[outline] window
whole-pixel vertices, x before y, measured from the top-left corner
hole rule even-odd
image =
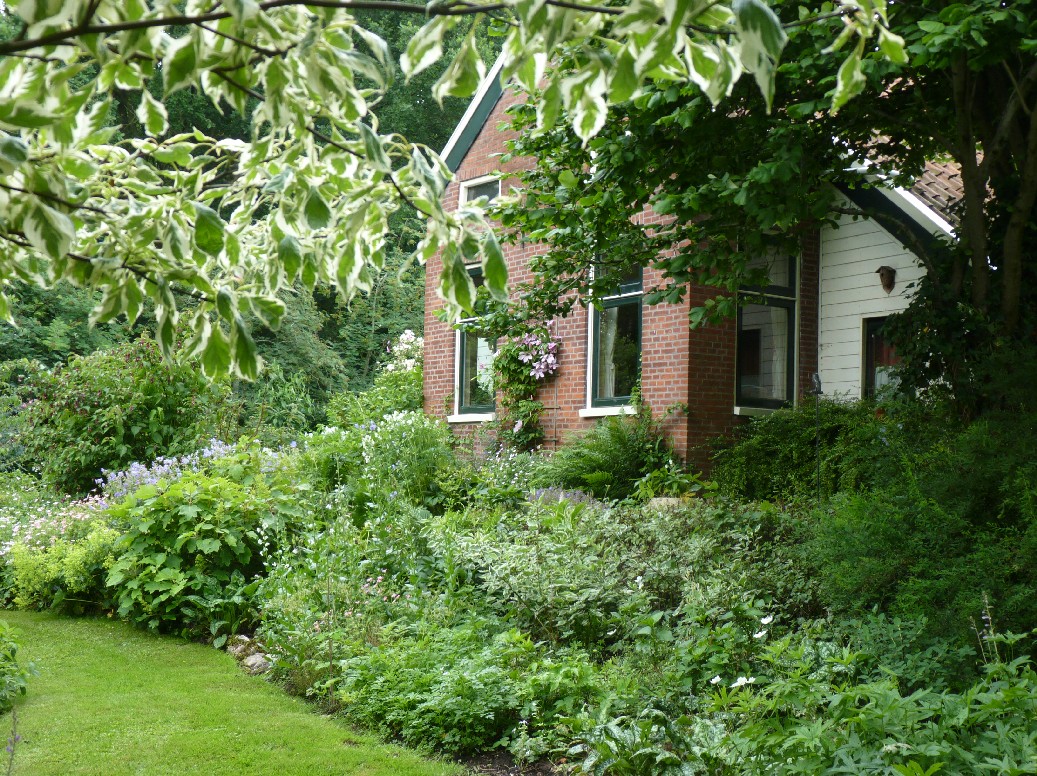
[[[592,314],[593,341],[591,351],[591,407],[616,407],[628,404],[639,376],[641,359],[642,299],[643,282],[642,271],[638,268],[621,279],[613,294],[602,299],[599,309],[595,309]]]
[[[497,177],[484,176],[462,182],[460,185],[460,201],[462,204],[485,196],[491,202],[500,195],[500,181]]]
[[[885,339],[883,335],[883,327],[887,318],[878,318],[864,319],[864,397],[873,398],[879,390],[894,382],[892,370],[900,361],[893,347]]]
[[[479,316],[459,320],[457,343],[457,414],[462,415],[480,415],[495,412],[495,397],[492,365],[496,350],[496,343],[493,339],[480,335],[478,328]],[[477,288],[481,287],[483,283],[480,267],[473,267],[469,271]],[[477,302],[477,314],[480,309]]]
[[[766,265],[768,270],[768,286],[743,289],[742,295],[752,300],[739,305],[737,325],[736,404],[740,407],[778,408],[794,400],[796,294],[795,285],[795,263],[792,257],[770,253],[749,264]]]

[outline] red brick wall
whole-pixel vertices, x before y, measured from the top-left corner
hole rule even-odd
[[[642,324],[642,396],[671,437],[676,448],[692,467],[709,472],[711,442],[730,433],[744,419],[734,415],[736,322],[732,320],[691,331],[688,324],[688,310],[715,293],[715,289],[693,288],[683,304],[644,306]],[[597,419],[579,417],[579,411],[587,405],[588,313],[586,307],[576,307],[570,316],[554,323],[554,332],[561,343],[560,370],[538,395],[546,407],[542,420],[548,448],[556,446],[570,435],[590,429]],[[436,293],[441,264],[437,256],[428,262],[426,280],[424,396],[426,412],[441,418],[453,413],[455,385],[455,331],[434,316],[443,306]],[[498,160],[512,131],[500,129],[507,107],[518,99],[507,91],[495,108],[444,194],[447,207],[457,206],[460,182],[499,172],[523,170],[525,161],[517,158],[502,167]],[[817,270],[819,242],[815,234],[805,243],[800,281],[801,344],[799,352],[798,393],[809,391],[811,374],[817,370]],[[526,244],[504,247],[513,282],[529,280],[528,260],[534,256],[538,246]],[[646,290],[662,281],[659,271],[648,267],[643,277]],[[454,424],[455,433],[474,434],[482,424]],[[662,219],[646,210],[645,224]]]

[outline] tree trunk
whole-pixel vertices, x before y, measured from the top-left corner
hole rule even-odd
[[[986,178],[981,172],[976,153],[976,141],[972,126],[973,82],[965,55],[955,58],[951,68],[953,80],[953,98],[958,119],[956,156],[961,168],[964,191],[963,235],[970,254],[972,270],[971,302],[978,310],[985,311],[987,302],[989,278],[988,245],[985,214]],[[952,285],[957,282],[956,290],[960,291],[962,279],[952,278]]]
[[[1005,234],[1003,264],[1004,273],[1001,309],[1004,333],[1013,336],[1019,325],[1024,245],[1026,230],[1037,200],[1037,118],[1031,114],[1024,157],[1019,161],[1020,185]]]

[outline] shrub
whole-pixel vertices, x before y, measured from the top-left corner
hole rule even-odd
[[[430,541],[439,554],[468,569],[479,578],[479,586],[497,611],[513,620],[539,640],[561,643],[575,643],[598,650],[610,634],[621,630],[620,611],[623,602],[634,593],[634,579],[627,576],[625,562],[615,547],[605,544],[603,524],[615,518],[601,509],[563,501],[551,505],[540,501],[521,512],[500,515],[479,523],[467,532],[459,518],[449,516],[429,529]]]
[[[240,383],[235,386],[235,392],[240,405],[239,424],[248,435],[270,445],[281,445],[312,429],[319,412],[307,384],[306,375],[301,372],[287,373],[277,362],[267,362],[259,377],[253,383]]]
[[[28,457],[25,445],[26,401],[28,397],[27,382],[31,383],[32,376],[46,371],[41,363],[24,359],[10,361],[0,362],[0,473],[19,470],[27,470],[32,462]]]
[[[404,498],[415,504],[435,504],[439,499],[435,486],[438,471],[447,463],[451,453],[450,432],[442,422],[419,411],[400,412],[387,414],[378,421],[371,421],[362,429],[361,448],[364,464],[362,478],[369,493],[377,493]]]
[[[328,427],[304,436],[301,440],[295,460],[295,464],[298,474],[317,489],[326,493],[345,485],[359,475],[363,467],[363,457],[361,443],[363,431],[359,428],[351,427],[346,429]]]
[[[110,608],[112,598],[105,585],[105,578],[114,560],[115,547],[120,534],[98,520],[80,540],[58,539],[43,549],[33,549],[17,543],[11,553],[12,590],[15,604],[21,608],[40,609],[50,608],[78,614]]]
[[[974,525],[954,509],[947,509],[920,493],[879,491],[865,494],[841,496],[820,512],[804,557],[814,567],[823,601],[839,613],[861,613],[875,606],[899,616],[928,618],[933,634],[966,636],[983,608],[984,594],[990,597],[1008,627],[1025,628],[1037,618],[1035,562],[1034,526]]]
[[[187,472],[174,481],[142,486],[131,496],[110,509],[111,520],[125,531],[106,584],[114,588],[120,615],[152,629],[192,636],[211,634],[216,625],[245,626],[256,616],[252,610],[240,611],[247,602],[242,593],[263,569],[261,551],[285,532],[285,515],[293,513],[291,502],[246,464],[259,458],[245,454],[215,461],[211,473]]]
[[[895,475],[903,446],[906,405],[898,405],[896,410],[880,410],[872,402],[840,402],[822,399],[818,404],[806,403],[794,408],[778,410],[761,418],[754,418],[737,432],[734,442],[718,450],[714,459],[713,478],[725,493],[747,499],[756,500],[818,495],[828,496],[841,491],[858,492]],[[820,483],[817,477],[820,457]]]
[[[85,609],[84,601],[63,603],[70,591],[76,598],[87,598],[100,606],[104,600],[95,583],[102,573],[100,567],[92,569],[96,546],[89,551],[79,545],[91,533],[104,526],[103,501],[95,496],[75,502],[43,489],[39,481],[27,475],[16,473],[0,473],[0,601],[9,602],[18,594],[24,600],[19,605],[41,608],[57,605],[67,610]],[[41,585],[30,580],[44,580]]]
[[[345,660],[339,693],[347,718],[398,737],[410,745],[431,746],[454,756],[510,744],[519,752],[542,750],[558,741],[550,729],[566,713],[585,704],[600,691],[596,673],[583,653],[571,651],[551,657],[519,631],[505,629],[494,619],[471,614],[461,623],[424,632],[393,632],[381,647]],[[546,735],[548,743],[533,744],[531,736]]]
[[[11,710],[17,696],[26,694],[28,679],[36,673],[35,665],[21,663],[16,656],[19,648],[17,638],[20,634],[5,621],[0,620],[0,713],[5,713]]]
[[[68,493],[79,494],[89,491],[104,467],[123,466],[135,461],[150,461],[161,455],[175,455],[192,450],[215,433],[222,420],[223,404],[229,392],[225,384],[209,382],[192,365],[164,362],[154,341],[143,339],[110,351],[72,358],[66,366],[34,377],[23,442],[49,484]]]
[[[389,349],[389,359],[382,367],[370,388],[360,393],[342,393],[332,397],[328,407],[328,418],[334,425],[345,428],[378,420],[387,414],[408,411],[420,411],[423,406],[423,386],[422,377],[423,355],[423,339],[407,329]]]
[[[587,490],[597,498],[619,500],[632,495],[639,480],[654,470],[665,467],[673,458],[673,453],[652,417],[650,408],[637,403],[637,413],[630,416],[617,416],[605,418],[584,436],[572,440],[560,448],[547,460],[537,478],[541,485]]]

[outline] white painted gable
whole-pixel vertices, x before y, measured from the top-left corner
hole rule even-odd
[[[838,228],[825,228],[821,233],[819,371],[825,396],[852,399],[861,398],[864,373],[864,323],[865,319],[882,317],[904,310],[910,301],[911,285],[925,274],[914,254],[875,221],[843,215],[839,217]],[[886,294],[875,271],[883,264],[896,269],[896,285],[892,292]],[[844,197],[841,206],[854,207]]]

